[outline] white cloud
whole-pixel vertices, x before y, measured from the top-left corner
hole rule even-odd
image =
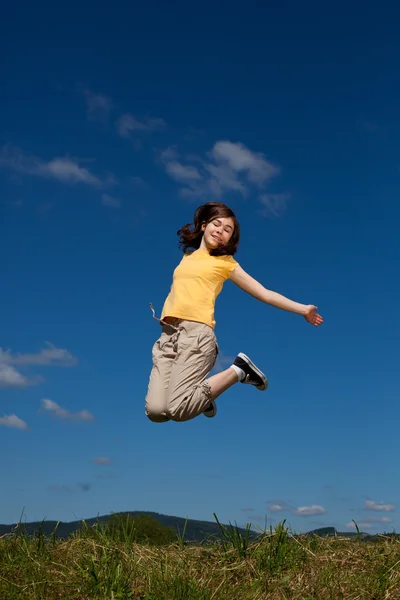
[[[44,379],[39,376],[29,378],[22,374],[14,365],[23,366],[35,365],[56,366],[73,366],[77,364],[77,358],[72,355],[67,349],[58,348],[49,342],[46,342],[46,347],[37,353],[27,354],[18,353],[13,355],[10,350],[5,351],[0,347],[0,388],[10,387],[11,388],[23,388],[40,383]]]
[[[112,460],[108,457],[102,456],[104,457],[99,456],[101,457],[95,457],[93,461],[95,465],[108,465],[112,463]]]
[[[216,163],[225,165],[235,172],[246,172],[249,180],[259,185],[263,185],[267,181],[279,173],[279,168],[268,161],[262,153],[257,153],[249,150],[244,144],[238,143],[233,143],[229,141],[217,141],[211,153]]]
[[[200,173],[196,167],[189,165],[184,165],[176,161],[171,161],[166,163],[165,168],[167,172],[172,178],[181,183],[188,184],[193,181],[198,181],[202,179],[202,177]]]
[[[326,509],[319,505],[313,505],[309,506],[301,506],[292,511],[294,515],[303,516],[312,516],[319,515],[327,513]]]
[[[89,119],[94,120],[102,120],[108,118],[109,113],[113,106],[111,99],[105,95],[101,94],[96,94],[89,90],[85,90],[84,93],[86,99],[87,107],[87,114]]]
[[[83,410],[77,413],[73,413],[61,407],[53,401],[48,399],[42,399],[41,401],[42,409],[46,411],[51,412],[60,419],[65,420],[69,420],[86,422],[93,421],[94,417],[91,413],[86,410]]]
[[[287,207],[287,203],[290,198],[290,195],[286,193],[282,193],[278,194],[263,194],[258,198],[263,207],[260,212],[263,215],[269,217],[279,217],[285,212]]]
[[[102,197],[102,204],[113,208],[120,208],[122,204],[121,200],[118,199],[107,194],[103,194]]]
[[[395,510],[395,506],[392,504],[385,504],[381,502],[380,503],[370,500],[366,500],[364,509],[366,510],[373,511],[384,511],[388,512],[393,511]]]
[[[56,158],[40,166],[40,170],[38,173],[42,172],[45,176],[49,176],[59,180],[65,183],[82,183],[92,185],[101,185],[101,181],[87,169],[80,166],[77,162],[67,158]]]
[[[28,426],[25,421],[24,421],[18,417],[14,414],[10,415],[4,415],[4,417],[0,418],[0,425],[1,425],[22,430],[27,430]]]
[[[57,366],[75,366],[79,360],[69,352],[66,348],[58,348],[50,342],[45,342],[46,347],[42,349],[37,353],[29,353],[25,354],[21,353],[13,354],[8,350],[4,352],[0,347],[0,363],[4,363],[18,365],[34,365]]]
[[[0,388],[10,387],[19,388],[23,388],[33,384],[35,380],[30,380],[17,371],[13,366],[0,362]],[[1,359],[1,348],[0,350],[0,361]]]
[[[161,161],[168,175],[183,186],[180,191],[183,196],[201,198],[221,198],[226,192],[236,192],[244,197],[248,195],[253,187],[263,191],[271,179],[279,174],[280,168],[268,161],[262,153],[252,151],[243,144],[224,140],[216,142],[214,146],[204,159],[191,157],[191,161],[196,163],[191,165],[188,157],[187,161],[180,158],[175,148],[168,148],[160,154]]]
[[[272,512],[277,512],[290,510],[291,507],[284,499],[280,498],[271,498],[265,501],[265,502],[267,506],[267,511]]]
[[[140,121],[128,112],[119,118],[116,124],[117,130],[120,136],[126,138],[130,138],[132,134],[140,132],[149,132],[166,129],[166,124],[164,120],[160,118],[155,118],[147,117]]]
[[[279,504],[272,504],[268,506],[267,510],[270,512],[281,512],[285,510],[285,508],[283,505]]]
[[[24,155],[20,149],[12,146],[6,145],[0,151],[0,166],[21,173],[56,180],[62,183],[71,184],[80,183],[93,186],[102,186],[101,180],[86,168],[79,165],[79,161],[71,159],[67,157],[57,157],[47,162],[37,157],[30,155]]]

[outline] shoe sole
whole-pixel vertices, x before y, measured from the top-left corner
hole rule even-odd
[[[254,386],[258,389],[262,391],[266,390],[268,386],[268,381],[266,377],[262,372],[252,361],[248,356],[243,353],[239,353],[238,356],[248,364],[261,379],[263,382],[263,384],[259,386]]]
[[[213,410],[211,411],[205,411],[204,410],[203,415],[208,418],[212,418],[216,416],[217,412],[217,409],[216,404],[213,403]]]

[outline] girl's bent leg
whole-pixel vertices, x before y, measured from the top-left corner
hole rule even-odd
[[[217,346],[214,332],[205,325],[193,323],[188,325],[185,321],[187,330],[182,331],[178,342],[177,357],[172,368],[168,393],[168,404],[167,413],[170,419],[176,421],[187,421],[203,413],[213,400],[232,385],[238,381],[238,377],[234,370],[230,369],[206,379],[215,364],[217,353]]]
[[[211,391],[211,399],[214,400],[233,385],[239,381],[237,373],[233,369],[229,367],[229,368],[208,378],[206,381],[210,387]]]

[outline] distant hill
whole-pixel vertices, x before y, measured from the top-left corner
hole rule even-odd
[[[72,534],[78,531],[82,526],[82,520],[78,521],[66,522],[58,522],[58,528],[56,521],[32,522],[23,522],[24,529],[28,535],[32,535],[41,528],[45,535],[51,535],[57,526],[57,536],[57,537],[64,539],[68,538]],[[188,519],[186,526],[185,538],[187,541],[200,542],[208,539],[213,536],[220,537],[221,533],[217,523],[213,522]],[[131,512],[118,513],[123,516],[129,515],[133,518],[136,516],[145,514],[151,516],[164,526],[171,527],[176,531],[182,534],[185,526],[186,519],[147,511],[135,511]],[[351,538],[359,535],[355,532],[338,532],[334,527],[324,527],[309,532],[305,535],[316,535],[322,537],[333,537],[335,536]],[[105,515],[85,520],[87,526],[92,526],[98,523],[105,523],[109,519],[111,515]],[[0,536],[12,533],[18,524],[4,525],[0,525]],[[366,533],[361,533],[362,538],[366,540],[370,539],[372,540],[377,537]],[[239,528],[240,532],[244,534],[246,530]],[[252,531],[252,536],[256,536],[258,532]]]
[[[65,539],[77,531],[82,527],[82,520],[78,521],[66,522],[59,522],[58,527],[56,521],[32,522],[22,522],[24,530],[30,536],[41,529],[45,535],[51,535],[57,526],[57,537]],[[188,519],[186,524],[185,539],[188,541],[194,541],[199,542],[208,539],[212,536],[216,536],[220,537],[221,533],[218,524],[214,522],[203,521]],[[152,517],[164,526],[171,527],[176,531],[182,534],[185,527],[186,519],[180,517],[170,516],[152,512],[143,511],[117,513],[123,516],[129,515],[133,518],[139,515],[147,515]],[[98,523],[105,523],[109,519],[111,515],[106,515],[84,520],[87,526],[92,526]],[[0,536],[11,533],[15,530],[17,524],[0,525]],[[241,533],[245,533],[245,529],[240,529]],[[254,536],[257,533],[252,532]]]

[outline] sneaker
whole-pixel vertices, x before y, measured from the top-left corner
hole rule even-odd
[[[233,364],[243,370],[245,374],[245,378],[240,382],[244,384],[249,384],[254,386],[260,390],[266,390],[268,386],[268,381],[266,377],[249,358],[243,353],[239,353],[236,358]]]
[[[215,417],[217,413],[217,408],[215,402],[211,402],[210,404],[203,413],[206,417],[211,418]]]

